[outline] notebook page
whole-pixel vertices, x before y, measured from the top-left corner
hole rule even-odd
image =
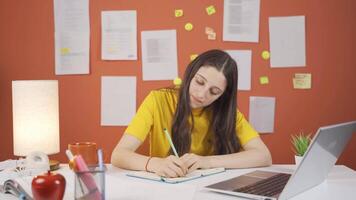
[[[225,168],[213,168],[211,169],[202,169],[196,170],[188,174],[184,177],[171,178],[161,177],[153,173],[142,171],[136,171],[130,172],[126,175],[133,177],[152,180],[159,181],[161,181],[169,183],[178,183],[191,180],[205,176],[206,176],[222,172],[226,171],[225,170]]]

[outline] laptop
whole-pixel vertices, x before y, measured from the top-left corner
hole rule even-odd
[[[214,184],[206,186],[205,188],[212,191],[251,199],[268,200],[281,200],[288,199],[321,183],[326,179],[328,174],[356,130],[356,121],[327,126],[319,128],[302,160],[293,174],[275,172],[258,170]]]

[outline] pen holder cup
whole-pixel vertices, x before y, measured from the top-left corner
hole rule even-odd
[[[105,168],[100,170],[99,167],[97,167],[91,166],[88,171],[85,171],[75,172],[75,189],[74,196],[76,200],[105,200],[105,173],[106,169]]]

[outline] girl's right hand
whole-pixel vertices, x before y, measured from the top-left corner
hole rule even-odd
[[[185,165],[181,159],[173,155],[171,155],[165,158],[152,157],[147,166],[148,171],[154,172],[157,175],[170,178],[181,177],[186,175],[188,171],[188,169]]]

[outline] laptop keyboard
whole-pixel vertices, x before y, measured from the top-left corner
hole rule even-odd
[[[259,195],[271,197],[277,194],[281,193],[284,187],[288,181],[291,175],[291,174],[280,173],[278,174],[273,176],[255,183],[241,188],[236,189],[233,191],[244,193]]]

